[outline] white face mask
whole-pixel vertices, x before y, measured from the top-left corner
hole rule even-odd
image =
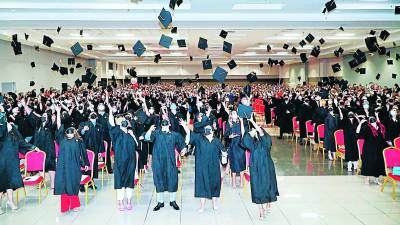
[[[369,109],[369,105],[368,104],[364,104],[363,107],[365,109]]]
[[[390,115],[393,117],[396,117],[397,115],[397,111],[392,111],[394,110],[390,111]]]

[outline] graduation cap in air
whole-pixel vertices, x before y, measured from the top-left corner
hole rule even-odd
[[[334,73],[336,73],[340,71],[341,71],[341,67],[339,63],[335,63],[337,64],[334,64],[331,66]]]
[[[171,29],[171,33],[176,34],[177,32],[177,27],[172,27]]]
[[[52,39],[49,37],[45,35],[44,34],[42,44],[48,47],[52,47],[50,46],[54,43],[53,39]]]
[[[387,57],[390,57],[391,55],[391,51],[387,51],[386,54]]]
[[[227,37],[228,33],[227,31],[223,30],[222,29],[219,35],[221,37],[225,39]]]
[[[387,61],[388,66],[389,65],[393,65],[393,60],[389,59]]]
[[[182,48],[187,47],[185,39],[181,39],[177,40],[177,42],[178,46]]]
[[[400,4],[399,6],[395,6],[395,13],[396,15],[400,14]]]
[[[211,59],[207,59],[202,61],[203,69],[204,70],[212,69],[212,63]]]
[[[297,78],[300,83],[301,80],[301,76],[298,76]]]
[[[375,35],[376,33],[376,31],[374,30],[370,30],[369,34],[371,35]]]
[[[223,44],[223,51],[227,53],[231,54],[232,48],[232,44],[228,42],[224,41]]]
[[[57,64],[53,63],[53,65],[51,69],[53,71],[59,71],[59,66]]]
[[[207,50],[205,49],[208,48],[208,46],[207,39],[200,37],[198,43],[198,48],[203,50]]]
[[[320,48],[321,47],[317,46],[313,48],[310,54],[311,55],[315,57],[318,57],[320,53]]]
[[[390,33],[386,30],[382,30],[380,33],[379,37],[384,41],[390,36]]]
[[[229,68],[229,69],[233,69],[238,65],[236,63],[232,58],[227,64]]]
[[[33,69],[36,65],[34,64],[36,63],[32,61],[30,64]]]
[[[285,64],[286,63],[282,60],[280,60],[279,63],[280,66],[284,66]]]
[[[176,4],[176,0],[170,0],[169,4],[169,8],[173,9],[174,11]]]
[[[176,5],[179,7],[183,2],[183,0],[176,0]]]
[[[319,42],[322,46],[325,42],[325,41],[322,37],[320,40],[319,38]]]
[[[299,43],[300,46],[303,47],[307,44],[306,43],[304,40],[301,40]]]
[[[392,78],[395,79],[396,79],[397,75],[398,74],[392,73]]]
[[[382,46],[378,48],[378,54],[381,55],[385,55],[386,53],[386,47]]]
[[[178,87],[182,87],[183,86],[183,82],[185,82],[181,79],[177,80],[175,80],[175,86]]]
[[[356,73],[358,69],[358,73],[362,74],[366,74],[366,68],[357,68],[356,71]]]
[[[77,63],[76,66],[77,69],[82,67],[82,64],[81,63]]]
[[[21,42],[16,41],[12,41],[11,44],[12,47],[15,55],[19,55],[23,53],[22,52]]]
[[[75,73],[74,72],[74,67],[73,67],[69,68],[70,75],[71,74]]]
[[[255,72],[253,72],[249,73],[246,77],[247,81],[251,83],[253,83],[257,81],[257,76]]]
[[[75,65],[75,58],[69,58],[67,59],[68,65]]]
[[[382,75],[378,73],[376,76],[376,80],[379,80],[381,76]]]
[[[162,8],[162,9],[158,17],[159,20],[162,27],[162,28],[167,29],[170,25],[172,22],[172,17],[170,12],[166,10],[164,9],[166,8]]]
[[[193,56],[189,56],[189,60],[192,61],[193,61]]]
[[[57,30],[58,35],[60,33],[61,29],[60,25],[59,27],[58,25],[56,32]]]
[[[267,63],[271,68],[273,66],[274,62],[271,58],[269,58]]]
[[[300,53],[300,58],[303,63],[306,63],[308,60],[306,53]]]
[[[377,51],[379,46],[377,42],[377,38],[374,36],[370,37],[365,38],[365,43],[367,47],[370,52],[375,52]]]
[[[93,45],[88,44],[87,46],[87,50],[90,51],[93,49]]]
[[[163,34],[162,35],[160,39],[159,44],[159,45],[166,48],[169,48],[172,42],[172,39],[174,39],[170,37]]]
[[[78,42],[74,44],[71,48],[72,53],[76,56],[80,54],[82,51],[83,53],[83,49],[79,43],[80,42]]]
[[[308,43],[312,43],[315,38],[310,32],[306,37],[305,39]]]
[[[238,109],[238,115],[240,118],[244,118],[249,119],[251,118],[253,112],[253,108],[251,106],[247,106],[242,104],[239,104]]]
[[[139,57],[143,55],[143,54],[146,50],[145,46],[144,46],[140,40],[138,40],[133,47],[133,51],[135,55],[136,54]]]
[[[263,62],[262,64],[261,62],[259,65],[260,68],[263,68],[264,66]]]
[[[270,52],[272,48],[271,47],[268,43],[267,48],[267,52]]]
[[[287,50],[289,47],[289,45],[288,44],[284,44],[283,46],[284,47],[282,48]]]
[[[339,28],[339,30],[344,31],[344,29],[341,25]]]
[[[133,77],[137,77],[137,72],[135,71],[136,67],[130,67],[132,68],[128,68],[127,71],[129,75]]]
[[[336,4],[334,0],[331,0],[325,3],[325,7],[323,11],[323,13],[328,12],[330,12],[334,10],[335,8],[336,10]]]
[[[199,74],[197,74],[199,73],[195,74],[195,78],[196,80],[199,79]]]
[[[38,48],[40,47],[36,45],[35,47],[34,45],[34,49],[37,51],[41,50]]]
[[[294,47],[292,47],[291,51],[293,54],[297,54],[297,49]]]
[[[223,83],[224,82],[226,77],[228,74],[228,72],[224,69],[223,68],[218,66],[215,70],[213,74],[213,79],[219,82],[219,83]]]
[[[18,40],[18,35],[17,34],[13,34],[12,37],[12,41],[13,41],[17,42]]]
[[[82,81],[78,78],[78,79],[74,81],[76,82],[74,82],[77,87],[80,87],[82,85]]]
[[[162,59],[161,55],[160,54],[156,54],[154,58],[154,62],[157,63],[158,63],[160,59]]]
[[[28,40],[29,36],[26,32],[25,34],[24,32],[25,40]]]
[[[396,60],[397,62],[400,58],[400,53],[396,53]]]
[[[30,81],[30,85],[31,87],[35,85],[35,82],[34,81]]]
[[[59,71],[61,75],[68,75],[68,68],[66,67],[60,67]]]
[[[125,46],[123,44],[119,44],[118,47],[119,50],[121,51],[125,51]]]

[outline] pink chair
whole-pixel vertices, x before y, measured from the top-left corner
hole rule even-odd
[[[324,133],[325,125],[323,124],[321,124],[317,126],[318,142],[317,153],[318,155],[319,150],[322,150],[323,156],[323,158],[325,158],[324,155],[325,150],[324,147]]]
[[[96,190],[95,185],[93,180],[93,176],[94,164],[95,154],[93,151],[89,150],[87,150],[87,154],[90,166],[88,167],[90,167],[91,175],[82,175],[80,184],[85,186],[85,202],[87,205],[88,201],[88,189],[90,185],[93,188],[94,194],[95,196],[96,194]],[[82,167],[81,170],[84,170]]]
[[[306,121],[305,126],[306,124],[306,138],[305,145],[307,145],[307,143],[313,144],[315,147],[315,142],[314,138],[315,140],[314,131],[314,125],[313,125],[311,120],[307,120],[309,121]]]
[[[246,155],[246,171],[249,171],[250,161],[250,151],[247,150],[245,151]]]
[[[106,165],[108,160],[107,155],[108,143],[105,141],[103,142],[105,151],[103,153],[99,153],[101,154],[101,157],[99,159],[98,166],[98,170],[101,170],[101,179],[102,185],[103,187],[104,179],[104,173],[105,171],[108,177],[109,175],[108,170]]]
[[[345,158],[345,146],[344,137],[344,133],[342,129],[341,129],[334,132],[334,136],[336,149],[336,152],[335,159],[337,155],[341,160],[341,168],[343,168],[343,161]]]
[[[56,159],[58,159],[59,149],[59,144],[55,141],[54,140],[55,148]]]
[[[217,122],[218,124],[219,129],[222,129],[222,122],[223,124],[222,118],[218,118]]]
[[[226,130],[226,123],[228,122],[224,121],[223,122],[222,126],[223,132],[224,134]]]
[[[361,157],[363,150],[364,141],[366,140],[363,139],[358,139],[357,141],[357,145],[359,156],[359,161],[357,170],[356,175],[359,175],[361,169],[362,163]]]
[[[400,149],[400,137],[398,137],[394,139],[394,144],[393,142],[394,146],[395,147]]]
[[[384,179],[383,184],[381,188],[382,193],[384,189],[387,182],[390,181],[392,182],[392,197],[395,201],[396,195],[397,182],[400,182],[400,176],[392,174],[392,170],[396,165],[396,167],[400,166],[400,149],[393,147],[389,147],[383,150],[383,155],[385,164],[386,176]]]
[[[24,189],[24,194],[26,198],[26,191],[25,187],[30,186],[37,186],[39,190],[39,203],[41,203],[41,197],[42,185],[45,189],[46,195],[47,193],[47,188],[45,182],[45,167],[46,153],[42,151],[30,151],[26,153],[25,158],[25,171],[23,179]],[[37,174],[32,176],[28,176],[28,173],[32,173],[32,172]],[[18,202],[18,192],[17,190],[16,194],[17,204]]]
[[[294,137],[297,144],[297,140],[300,136],[300,132],[299,123],[296,118],[297,117],[293,117],[292,119],[293,133],[293,139]]]

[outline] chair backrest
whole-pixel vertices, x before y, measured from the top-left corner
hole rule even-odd
[[[392,168],[395,166],[400,166],[400,149],[399,149],[395,147],[388,147],[383,150],[383,154],[385,165],[386,172],[388,175],[388,168]]]
[[[275,119],[276,115],[275,112],[275,108],[272,108],[270,109],[271,113],[271,119]]]
[[[221,130],[222,128],[222,118],[218,118],[217,122],[218,124],[218,126]]]
[[[107,155],[108,143],[105,141],[103,141],[103,143],[105,151],[101,153],[99,154],[101,154],[101,158],[103,158],[105,163],[106,161],[107,163]]]
[[[294,117],[292,118],[293,132],[297,129],[298,129],[298,123],[296,119],[296,117]]]
[[[54,142],[55,148],[55,152],[56,158],[58,158],[59,150],[59,145],[55,140]]]
[[[18,153],[19,159],[25,159],[25,155],[19,152]]]
[[[264,113],[265,111],[265,106],[263,105],[259,105],[259,111],[260,113]]]
[[[334,135],[336,146],[343,146],[345,145],[344,140],[344,134],[342,129],[336,131],[335,130]]]
[[[307,120],[309,121],[306,121],[305,126],[306,124],[306,132],[309,133],[313,133],[314,131],[314,125],[313,125],[311,120]]]
[[[400,148],[400,137],[398,137],[394,139],[394,143],[393,143],[396,148]]]
[[[359,158],[361,159],[361,154],[362,156],[364,141],[366,140],[362,139],[358,139],[357,142],[357,146],[359,154]]]
[[[91,178],[93,178],[94,162],[95,157],[95,153],[93,151],[89,150],[87,150],[87,155],[89,163],[89,169],[91,172]]]
[[[42,172],[44,175],[45,169],[46,153],[43,151],[30,151],[26,153],[25,158],[25,176],[26,176],[28,172]]]
[[[322,141],[324,138],[324,131],[325,125],[323,124],[321,124],[317,126],[317,130],[318,136],[319,141]]]

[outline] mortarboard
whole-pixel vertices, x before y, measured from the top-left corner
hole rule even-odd
[[[396,79],[397,75],[398,74],[392,73],[392,78],[395,79]]]
[[[146,50],[145,46],[144,46],[140,40],[138,40],[133,47],[133,51],[135,55],[136,54],[139,57],[143,55],[143,54]]]
[[[365,43],[367,47],[370,52],[375,52],[377,51],[379,46],[377,42],[377,38],[374,36],[370,37],[365,38]]]
[[[336,9],[336,4],[334,0],[331,0],[325,3],[325,8],[327,12],[331,12],[332,10]]]
[[[119,50],[121,51],[125,51],[125,46],[123,44],[119,44],[118,47]]]
[[[93,45],[88,44],[87,47],[88,52],[89,51],[93,49]]]
[[[239,104],[238,109],[238,116],[241,118],[245,118],[250,119],[252,115],[253,109],[251,106],[247,106],[242,104]]]
[[[389,65],[393,65],[393,60],[389,59],[388,61],[387,59],[387,64]]]
[[[178,46],[183,48],[186,47],[187,47],[186,42],[184,39],[181,39],[177,40],[177,42]]]
[[[160,59],[162,59],[161,55],[160,54],[156,54],[154,58],[154,62],[157,63],[158,63]]]
[[[387,51],[386,54],[387,57],[390,57],[391,55],[391,51]]]
[[[259,65],[260,68],[263,68],[264,66],[263,62],[262,64],[261,62]]]
[[[189,60],[192,61],[193,61],[193,56],[189,56]]]
[[[83,34],[83,29],[82,28],[79,32],[81,37]]]
[[[136,67],[130,67],[132,68],[128,68],[127,71],[129,75],[133,77],[137,77],[137,72],[135,71]]]
[[[183,0],[176,0],[176,5],[179,7],[183,2]]]
[[[362,74],[366,74],[366,68],[359,68],[359,73]]]
[[[378,73],[376,76],[376,80],[379,80],[381,76],[382,75]]]
[[[203,50],[207,50],[205,49],[209,47],[208,46],[207,39],[205,39],[201,37],[200,36],[198,43],[198,48]]]
[[[199,74],[195,74],[195,79],[199,79]]]
[[[292,47],[291,52],[295,54],[297,54],[297,49],[294,47]]]
[[[81,68],[82,66],[82,64],[81,63],[77,63],[76,66],[76,68]]]
[[[400,58],[400,53],[396,53],[396,60],[397,62]]]
[[[224,82],[226,77],[228,73],[226,70],[221,67],[218,66],[215,70],[213,74],[213,79],[218,81],[218,82],[222,83]]]
[[[221,37],[225,39],[227,37],[228,33],[227,31],[223,30],[222,29],[219,35]]]
[[[25,40],[28,40],[29,36],[26,32],[25,34],[24,32]]]
[[[231,54],[232,48],[232,44],[228,42],[224,41],[223,44],[223,51],[227,53]]]
[[[307,44],[306,43],[304,40],[301,40],[299,43],[300,46],[303,47]]]
[[[53,63],[53,65],[51,69],[52,70],[54,71],[58,71],[59,70],[59,66],[57,64]]]
[[[70,75],[71,74],[75,73],[74,72],[74,67],[73,67],[69,68]]]
[[[68,75],[68,68],[66,67],[60,67],[59,71],[61,75]]]
[[[376,33],[376,31],[374,30],[370,30],[370,34],[369,32],[370,35],[375,35]]]
[[[396,15],[400,14],[400,4],[399,6],[395,6],[395,13]]]
[[[82,85],[82,81],[78,78],[79,79],[75,80],[75,84],[78,88],[79,87]]]
[[[12,41],[11,44],[12,47],[15,55],[19,55],[23,53],[22,52],[21,42],[16,41]]]
[[[289,47],[289,45],[288,44],[284,44],[283,46],[284,47],[282,48],[287,50]]]
[[[75,65],[75,58],[69,58],[67,59],[68,65]]]
[[[310,54],[311,55],[315,57],[318,57],[320,53],[320,48],[321,47],[317,46],[313,48]]]
[[[325,41],[322,37],[320,40],[319,38],[319,42],[322,46],[325,42]]]
[[[33,69],[36,65],[34,64],[36,63],[32,61],[30,64]]]
[[[340,71],[341,71],[341,67],[339,63],[335,63],[337,64],[334,64],[331,66],[334,73],[336,73]]]
[[[39,51],[39,46],[35,45],[37,46],[34,46],[35,50],[38,51]]]
[[[171,29],[171,33],[176,34],[177,32],[177,27],[172,27]]]
[[[282,60],[280,60],[279,63],[280,66],[284,66],[285,64],[286,63]]]
[[[301,76],[298,76],[297,78],[300,83],[301,80]]]
[[[310,32],[305,39],[308,43],[312,43],[315,38]]]
[[[61,30],[61,27],[57,27],[57,33],[59,34]]]
[[[71,48],[72,53],[76,56],[80,54],[82,51],[83,53],[83,49],[79,43],[80,42],[78,42],[74,44]]]
[[[166,10],[164,9],[166,8],[162,8],[162,9],[158,17],[159,20],[161,25],[164,29],[167,29],[170,25],[172,22],[172,17],[170,12]]]
[[[271,68],[273,66],[274,62],[270,57],[268,60],[268,64]]]
[[[339,28],[339,30],[344,31],[344,29],[341,25]]]
[[[48,46],[46,47],[51,47],[51,46],[54,42],[51,38],[45,35],[43,37],[43,42],[42,40],[43,45]]]
[[[207,59],[202,61],[203,66],[203,70],[213,69],[212,68],[212,63],[211,59]]]
[[[303,63],[306,63],[308,60],[306,53],[300,53],[300,58]]]
[[[162,33],[161,39],[160,37],[159,45],[165,47],[165,48],[169,48],[172,42],[172,39],[174,39],[170,37],[163,34]]]
[[[30,81],[30,85],[31,87],[35,85],[35,82],[34,81]]]
[[[384,42],[390,35],[390,33],[386,30],[382,30],[379,36]]]
[[[268,43],[267,48],[267,52],[270,52],[271,51],[271,47]]]
[[[17,42],[18,40],[18,35],[17,34],[13,34],[12,37],[12,41],[13,41]]]
[[[246,77],[247,81],[251,83],[252,83],[257,81],[257,76],[255,72],[253,72],[249,73]]]
[[[378,54],[381,55],[385,55],[386,53],[386,47],[382,46],[378,48]]]
[[[229,68],[229,69],[233,69],[238,65],[236,63],[232,58],[227,64]]]

